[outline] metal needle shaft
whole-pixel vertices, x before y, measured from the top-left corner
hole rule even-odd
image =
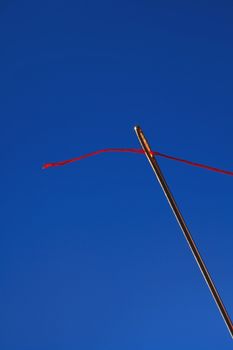
[[[193,254],[200,269],[207,284],[218,307],[221,314],[233,339],[233,325],[224,305],[216,288],[212,279],[202,258],[197,248],[195,243],[192,238],[191,234],[178,207],[172,194],[168,186],[161,170],[155,158],[152,153],[152,151],[140,127],[136,125],[135,130],[136,134],[148,160],[154,172],[161,187],[176,218]]]

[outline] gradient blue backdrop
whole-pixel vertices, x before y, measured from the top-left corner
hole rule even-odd
[[[110,350],[231,349],[232,341],[184,239],[147,162],[142,155],[106,154],[64,167],[41,170],[43,162],[61,160],[106,147],[139,147],[133,128],[135,124],[141,125],[155,150],[232,170],[233,96],[233,6],[232,1],[93,1],[50,0],[30,1],[2,0],[0,4],[0,37],[1,193],[0,295],[0,349],[5,350],[48,350],[55,349]],[[160,163],[229,312],[233,316],[233,219],[232,212],[233,178],[161,159]]]

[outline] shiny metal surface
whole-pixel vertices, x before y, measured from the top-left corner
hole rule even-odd
[[[168,186],[160,168],[155,158],[151,153],[151,149],[140,127],[136,126],[134,129],[141,145],[150,164],[165,195],[167,199],[169,204],[172,209],[175,216],[194,256],[198,265],[209,288],[216,303],[223,318],[233,339],[233,325],[231,320],[222,301],[218,292],[211,277],[203,260],[197,248],[195,243],[192,238],[191,234],[178,207],[172,194]]]

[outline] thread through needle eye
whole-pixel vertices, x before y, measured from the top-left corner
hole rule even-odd
[[[204,262],[193,239],[191,234],[180,211],[172,194],[169,188],[164,176],[156,159],[142,130],[138,125],[134,129],[141,145],[150,164],[165,195],[169,204],[178,223],[187,241],[193,255],[200,269],[207,284],[223,318],[230,333],[233,339],[233,325],[231,320],[217,290]]]

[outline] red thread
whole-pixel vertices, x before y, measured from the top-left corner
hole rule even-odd
[[[52,167],[61,166],[77,161],[93,156],[103,153],[115,152],[130,153],[142,154],[146,153],[141,149],[127,148],[107,148],[109,149],[104,149],[92,152],[78,157],[58,162],[48,163],[44,164],[42,168],[45,169]],[[153,151],[152,150],[152,154],[158,156],[172,160],[180,162],[196,167],[198,167],[223,174],[233,176],[233,171],[230,171],[221,169],[198,163],[183,159],[164,154],[159,152]]]

